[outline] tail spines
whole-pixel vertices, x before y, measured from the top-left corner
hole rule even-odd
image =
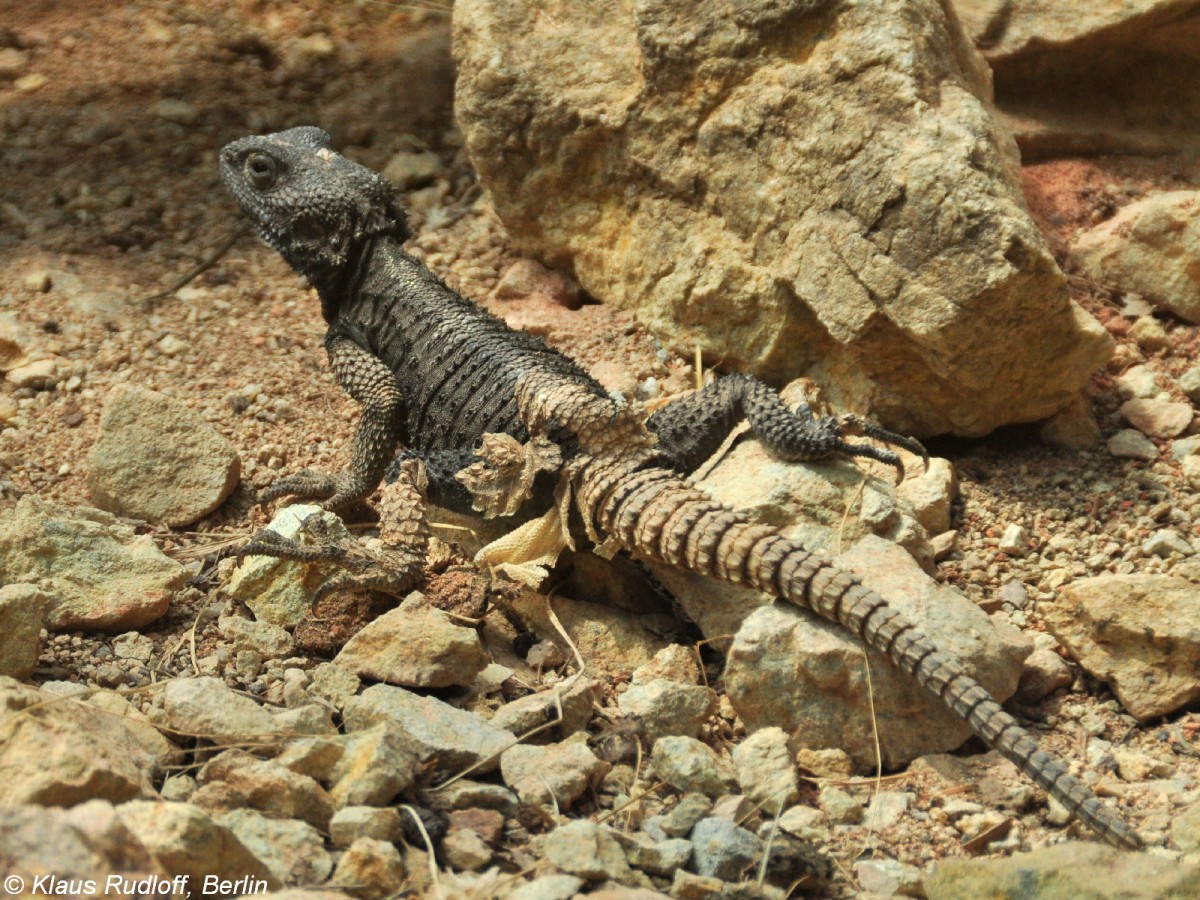
[[[578,471],[580,509],[606,533],[614,535],[627,550],[732,583],[745,583],[834,621],[889,658],[964,721],[981,737],[1110,843],[1127,849],[1141,846],[1139,835],[1093,795],[1060,761],[1039,749],[1035,740],[959,664],[918,631],[915,625],[852,574],[767,526],[753,523],[743,514],[722,505],[668,470],[650,467],[619,473],[620,463],[599,464],[594,458]]]

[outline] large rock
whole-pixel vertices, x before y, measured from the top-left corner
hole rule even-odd
[[[726,675],[728,697],[750,732],[776,725],[792,736],[795,748],[841,748],[864,770],[875,767],[874,715],[885,768],[899,768],[920,755],[956,748],[972,734],[971,729],[908,676],[899,673],[887,658],[873,651],[865,656],[862,641],[842,628],[797,607],[761,606],[746,618],[729,650]],[[932,581],[902,549],[877,537],[865,537],[837,559],[838,564],[854,572],[978,679],[1001,702],[1015,692],[1031,644],[1013,628],[998,626],[958,591]],[[710,602],[740,604],[743,611],[766,596],[742,589],[720,586]],[[870,687],[865,661],[870,659]],[[706,598],[688,598],[686,605]]]
[[[991,900],[995,898],[1021,898],[1025,900],[1111,900],[1155,900],[1159,898],[1200,896],[1200,867],[1194,862],[1169,861],[1150,852],[1138,853],[1123,852],[1097,843],[1072,842],[998,859],[945,859],[940,861],[924,879],[925,896],[932,900]]]
[[[456,110],[471,157],[497,211],[522,251],[574,272],[589,294],[636,310],[640,319],[670,342],[779,381],[806,371],[827,385],[837,407],[871,411],[889,426],[910,433],[984,434],[1005,423],[1043,418],[1064,407],[1109,353],[1110,341],[1098,324],[1068,299],[1064,278],[1022,203],[1015,143],[991,113],[989,72],[943,4],[933,0],[792,0],[782,3],[573,0],[555,7],[555,27],[529,27],[543,13],[534,0],[466,0],[455,5]]]
[[[188,878],[193,895],[235,896],[247,892],[247,887],[279,887],[278,881],[265,865],[226,827],[216,822],[202,811],[187,804],[135,801],[117,808],[122,823],[145,848],[157,866],[165,873]]]
[[[185,568],[161,553],[149,535],[136,535],[134,529],[108,513],[85,507],[74,507],[28,495],[0,523],[0,584],[34,583],[53,598],[46,625],[53,630],[135,630],[165,614],[173,593],[183,587],[189,574]]]
[[[123,384],[115,386],[107,397],[100,423],[100,434],[88,457],[88,490],[98,507],[121,515],[173,526],[189,525],[216,509],[234,491],[240,476],[240,460],[232,444],[197,413],[178,400],[138,386]]]
[[[100,713],[95,706],[73,698],[59,697],[6,678],[0,678],[0,804],[32,803],[68,806],[98,797],[116,802],[156,796],[152,783],[161,765],[169,760],[173,747],[149,725],[135,718],[122,719],[119,714]]]
[[[1088,0],[1082,3],[1064,3],[1057,0],[953,0],[965,28],[994,70],[997,102],[1013,130],[1026,159],[1055,154],[1132,152],[1142,154],[1195,150],[1195,122],[1200,115],[1200,8],[1199,0]]]
[[[1175,191],[1152,195],[1124,207],[1117,215],[1079,236],[1071,253],[1088,277],[1126,293],[1139,293],[1160,309],[1171,313],[1193,324],[1200,320],[1200,191]]]
[[[1047,626],[1075,660],[1092,674],[1110,685],[1126,709],[1138,719],[1153,719],[1186,706],[1200,696],[1200,674],[1195,661],[1200,658],[1200,587],[1179,577],[1163,575],[1104,575],[1075,581],[1063,588],[1054,604],[1040,608]]]

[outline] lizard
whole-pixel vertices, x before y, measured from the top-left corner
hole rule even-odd
[[[1106,841],[1118,847],[1140,848],[1140,836],[1014,719],[976,680],[876,592],[824,556],[704,494],[684,477],[709,456],[741,419],[774,455],[793,462],[840,454],[865,457],[901,468],[899,455],[892,449],[846,439],[859,434],[926,456],[920,444],[853,415],[817,416],[804,404],[790,409],[769,386],[745,374],[726,375],[643,419],[612,397],[580,365],[534,336],[519,332],[457,293],[403,248],[410,229],[394,188],[383,177],[335,152],[328,133],[305,126],[231,142],[219,153],[222,178],[260,236],[316,289],[328,328],[324,342],[336,382],[363,407],[348,468],[334,475],[307,470],[275,480],[258,498],[265,503],[288,495],[320,501],[326,509],[338,510],[369,496],[387,475],[381,502],[385,521],[394,517],[400,525],[374,556],[342,543],[306,545],[263,531],[241,553],[342,562],[347,572],[321,588],[363,586],[399,594],[418,579],[426,532],[413,506],[425,502],[469,512],[475,499],[460,475],[489,467],[485,435],[554,449],[562,481],[592,540],[732,583],[747,584],[841,625],[938,698],[976,733]]]

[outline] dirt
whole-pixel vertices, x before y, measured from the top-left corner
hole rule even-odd
[[[13,314],[26,330],[29,357],[57,356],[63,368],[57,391],[18,390],[0,381],[0,400],[15,399],[20,415],[0,431],[0,515],[26,492],[86,505],[86,462],[107,390],[122,382],[138,383],[180,399],[198,411],[242,452],[243,484],[221,509],[186,531],[155,533],[164,550],[176,553],[251,533],[267,521],[252,495],[284,471],[342,467],[357,418],[355,405],[334,386],[323,357],[323,324],[316,299],[271,251],[248,235],[189,285],[157,303],[140,303],[196,267],[241,219],[217,178],[216,150],[235,137],[300,124],[321,124],[350,157],[380,169],[400,150],[430,150],[442,161],[436,177],[410,194],[418,253],[449,283],[516,324],[539,333],[592,368],[608,387],[636,394],[652,377],[667,395],[691,384],[690,362],[665,351],[627,315],[590,302],[573,311],[540,295],[524,300],[494,300],[499,279],[518,257],[478,190],[453,122],[446,5],[225,0],[211,3],[136,2],[99,6],[82,0],[0,3],[0,48],[12,71],[0,76],[0,150],[6,175],[0,200],[0,313]],[[1132,565],[1136,571],[1164,571],[1165,562],[1129,551],[1167,518],[1186,537],[1200,537],[1200,506],[1168,457],[1149,464],[1116,460],[1103,449],[1074,454],[1046,448],[1027,429],[1011,429],[983,441],[935,443],[934,450],[953,459],[963,482],[955,513],[960,551],[938,574],[984,604],[1008,581],[1021,581],[1035,600],[1022,624],[1040,631],[1036,605],[1052,598],[1058,568],[1078,577]],[[1023,170],[1027,202],[1065,267],[1072,236],[1147,192],[1200,185],[1200,168],[1171,159],[1110,158],[1040,162]],[[1083,757],[1080,720],[1098,717],[1108,740],[1171,759],[1179,772],[1200,777],[1196,758],[1171,753],[1180,731],[1131,721],[1101,684],[1080,675],[1074,688],[1022,713],[1044,722],[1046,748],[1072,759]],[[826,845],[843,862],[841,891],[853,860],[875,851],[914,864],[964,852],[962,834],[928,814],[958,788],[925,775],[900,774],[882,787],[916,792],[918,813],[880,834],[858,828]],[[1072,294],[1105,324],[1122,348],[1115,363],[1088,388],[1105,437],[1121,427],[1112,377],[1147,356],[1130,340],[1120,298],[1109,288],[1072,276]],[[35,681],[56,678],[103,684],[137,684],[150,674],[112,658],[105,635],[54,635]],[[1033,810],[1009,801],[1023,783],[1007,763],[968,752],[965,760],[982,792],[1019,819],[1022,839],[1033,844],[1056,835]],[[149,634],[164,649],[167,673],[186,670],[186,637],[216,588],[211,581],[188,591]],[[1165,319],[1171,346],[1147,362],[1176,377],[1194,363],[1200,328]],[[999,552],[998,537],[1012,523],[1024,524],[1039,546],[1059,535],[1070,549],[1044,564]],[[1106,776],[1147,829],[1165,828],[1163,801]],[[1200,717],[1186,712],[1172,721],[1192,734]],[[201,629],[197,654],[212,650],[214,629]]]

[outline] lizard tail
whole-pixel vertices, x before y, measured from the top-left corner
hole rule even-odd
[[[577,473],[578,500],[585,519],[632,552],[730,583],[747,584],[837,622],[893,661],[968,724],[989,745],[1011,761],[1110,844],[1132,849],[1143,845],[1137,833],[1108,808],[1056,758],[1041,750],[1033,737],[975,680],[876,592],[863,585],[857,577],[779,533],[715,501],[668,470],[652,466],[631,471],[628,464],[592,456]]]

